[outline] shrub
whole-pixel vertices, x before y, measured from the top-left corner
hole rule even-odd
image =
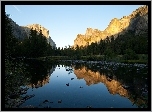
[[[126,49],[125,52],[124,56],[123,57],[124,60],[138,60],[138,56],[134,51],[130,49]]]

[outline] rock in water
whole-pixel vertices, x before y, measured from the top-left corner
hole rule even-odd
[[[74,78],[71,78],[72,81]]]
[[[63,100],[58,100],[58,103],[61,103],[62,101]]]
[[[42,102],[44,103],[48,102],[50,101],[46,100],[44,101]]]
[[[69,86],[69,82],[68,84],[65,85]]]

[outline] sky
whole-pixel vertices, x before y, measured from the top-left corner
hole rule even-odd
[[[49,30],[49,34],[54,42],[55,42],[57,47],[63,47],[70,45],[74,45],[74,41],[76,38],[78,33],[79,34],[85,34],[87,28],[89,28],[98,29],[102,31],[107,28],[110,22],[113,18],[117,18],[119,19],[123,17],[124,16],[130,15],[131,13],[142,5],[6,5],[5,8],[5,13],[10,14],[10,18],[12,18],[17,24],[21,26],[25,26],[31,24],[39,24]]]

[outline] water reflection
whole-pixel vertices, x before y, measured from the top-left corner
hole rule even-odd
[[[14,59],[10,60],[5,60],[5,107],[8,108],[14,108],[18,107],[27,100],[33,97],[34,97],[34,95],[30,95],[27,93],[28,87],[36,88],[41,87],[46,84],[46,83],[50,81],[50,76],[53,72],[55,69],[54,64],[50,63],[48,63],[36,60],[18,59]],[[25,93],[27,95],[24,97],[20,97],[23,95],[24,96]]]
[[[33,84],[31,82],[30,86],[29,84],[28,87],[37,88],[44,86],[44,85],[49,83],[51,74],[55,71],[55,68],[53,67],[49,70],[48,71],[47,75],[43,75],[45,76],[42,80],[38,80],[37,83]]]
[[[114,94],[112,95],[118,94],[121,96],[128,98],[133,104],[133,105],[135,104],[139,107],[147,107],[148,105],[148,86],[147,79],[145,75],[145,70],[140,73],[133,74],[131,74],[136,72],[137,68],[130,68],[129,71],[133,71],[129,73],[127,72],[128,70],[129,69],[125,69],[122,67],[118,68],[118,70],[116,71],[107,70],[103,70],[99,69],[99,65],[87,65],[77,64],[74,68],[74,73],[77,77],[77,79],[84,79],[87,85],[89,86],[94,84],[103,83],[107,88],[110,94]],[[123,76],[121,71],[123,71],[123,73],[128,73]],[[138,78],[137,76],[138,74]]]
[[[27,85],[28,87],[37,88],[41,87],[48,83],[49,83],[50,79],[50,75],[55,71],[55,67],[57,66],[51,64],[49,65],[44,62],[35,60],[30,60],[29,62],[29,60],[25,63],[27,63],[27,72],[28,70],[29,74],[27,74],[28,79],[30,79],[30,84]]]
[[[123,107],[136,108],[137,106],[140,108],[148,108],[148,83],[147,79],[148,75],[147,71],[148,67],[143,68],[139,68],[131,65],[127,66],[123,66],[121,65],[115,69],[114,66],[100,64],[100,63],[93,64],[83,63],[85,64],[75,63],[64,63],[62,62],[57,64],[44,62],[36,60],[25,60],[23,65],[24,71],[24,80],[27,79],[26,83],[22,84],[22,86],[26,85],[30,88],[27,92],[27,94],[34,94],[36,95],[21,105],[21,107],[30,104],[39,107],[39,104],[45,102],[43,101],[57,102],[58,100],[62,100],[62,103],[60,105],[57,103],[51,103],[51,105],[57,108],[64,107],[74,107],[78,108],[83,107],[88,107],[91,103],[93,107],[98,108],[108,108],[112,106],[117,107]],[[132,103],[132,107],[126,99],[129,99]],[[114,98],[117,102],[112,102]],[[45,97],[43,94],[45,90]],[[119,102],[124,101],[122,104]],[[67,83],[70,86],[66,86]]]
[[[84,67],[80,69],[75,69],[74,72],[78,79],[84,79],[86,81],[86,85],[90,86],[92,84],[104,83],[107,88],[108,89],[110,93],[114,95],[114,94],[118,94],[122,96],[128,97],[128,93],[126,89],[123,88],[121,83],[119,81],[112,79],[111,79],[104,74],[105,73],[101,74],[98,72],[94,72],[90,70],[85,67]]]
[[[104,70],[100,68],[104,68],[104,65],[100,66],[102,65],[95,64],[97,65],[85,64],[74,64],[68,63],[70,64],[54,65],[50,65],[53,67],[48,69],[47,67],[42,64],[39,64],[37,63],[31,66],[30,65],[31,74],[33,74],[31,78],[31,84],[27,85],[30,87],[34,88],[38,88],[44,86],[44,85],[49,83],[51,76],[52,73],[56,70],[60,70],[60,68],[65,68],[65,71],[69,73],[68,74],[74,73],[76,75],[77,79],[83,79],[86,83],[87,86],[95,85],[96,84],[103,83],[107,88],[110,94],[115,95],[117,94],[123,97],[127,98],[131,101],[133,105],[137,105],[138,107],[142,107],[146,108],[148,105],[148,92],[144,92],[147,91],[148,91],[148,89],[146,77],[145,74],[143,77],[143,72],[144,74],[146,70],[145,69],[141,71],[141,72],[137,74],[136,71],[138,69],[137,67],[127,68],[126,66],[124,67],[121,66],[116,69],[118,70],[113,70],[109,68],[105,70]]]

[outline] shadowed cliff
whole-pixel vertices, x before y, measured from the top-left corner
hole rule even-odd
[[[13,34],[14,36],[15,37],[21,40],[23,40],[25,38],[29,37],[31,28],[33,28],[34,31],[35,29],[38,33],[41,29],[42,30],[42,34],[47,38],[48,43],[50,43],[50,45],[56,47],[56,45],[54,41],[53,41],[49,35],[49,30],[48,30],[44,27],[38,24],[33,24],[25,26],[20,26],[10,18],[9,18],[11,22]]]

